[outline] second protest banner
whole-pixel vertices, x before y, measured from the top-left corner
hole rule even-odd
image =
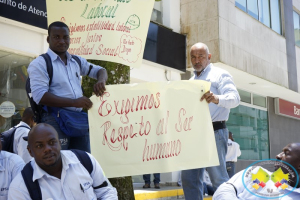
[[[103,60],[120,63],[133,67],[139,67],[142,61],[145,43],[151,15],[153,8],[154,0],[68,0],[47,0],[47,13],[48,25],[55,21],[61,21],[65,23],[69,26],[70,34],[70,44],[69,53],[81,56],[87,59]]]
[[[125,85],[111,85],[107,86],[107,92],[101,97],[92,96],[93,107],[88,111],[89,119],[91,143],[91,149],[92,153],[100,163],[107,177],[115,177],[154,173],[159,173],[211,166],[215,166],[219,164],[213,129],[208,104],[204,101],[200,102],[201,96],[211,87],[209,82],[195,80],[197,81],[182,81],[166,82],[148,83]]]

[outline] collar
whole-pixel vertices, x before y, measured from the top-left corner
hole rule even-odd
[[[57,60],[55,59],[60,59],[61,61],[61,58],[54,52],[49,48],[48,48],[47,52],[49,55],[52,61]],[[66,52],[67,60],[70,60],[72,58],[70,54],[67,52],[69,51]]]
[[[72,153],[71,155],[69,154],[68,150],[61,150],[62,166],[62,170],[66,171],[68,170],[70,165],[77,164],[81,162],[77,159],[77,158],[75,154]],[[38,179],[40,179],[44,176],[48,177],[49,178],[57,178],[50,175],[38,166],[34,159],[31,162],[31,164],[33,168],[33,182]]]
[[[17,127],[20,126],[25,126],[29,128],[31,127],[26,123],[22,121],[17,125]]]
[[[208,69],[210,69],[212,64],[211,63],[205,67],[201,72],[199,76],[197,76],[197,72],[198,71],[194,70],[195,77],[199,77],[200,76]]]
[[[4,152],[0,151],[0,171],[5,171],[5,169],[2,164],[3,163],[4,155],[3,157],[3,153]]]

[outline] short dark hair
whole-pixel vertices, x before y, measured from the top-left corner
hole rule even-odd
[[[52,23],[51,23],[48,28],[48,34],[50,37],[50,32],[52,27],[66,27],[69,31],[69,27],[64,23],[60,21],[56,21]]]

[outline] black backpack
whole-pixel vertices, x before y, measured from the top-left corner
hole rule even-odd
[[[25,87],[27,95],[28,98],[32,109],[35,117],[35,121],[38,123],[42,122],[41,121],[41,117],[43,112],[43,105],[37,105],[32,96],[30,84],[30,78],[28,77],[26,81],[26,85]],[[53,67],[51,59],[49,55],[49,54],[46,53],[44,54],[39,55],[42,56],[45,60],[49,77],[49,86],[51,85],[53,76]],[[76,56],[75,55],[71,55],[73,59],[77,62],[81,70],[81,63],[80,59]],[[88,74],[88,76],[91,70],[91,66]]]
[[[1,133],[2,150],[7,151],[13,153],[14,153],[13,151],[14,137],[16,129],[22,127],[29,129],[30,129],[29,127],[25,126],[17,126],[19,127],[14,127],[8,130]]]
[[[24,181],[29,193],[32,200],[42,200],[42,195],[41,190],[37,179],[33,182],[32,176],[33,178],[33,169],[31,165],[31,161],[28,163],[27,163],[21,172]],[[93,166],[90,158],[86,152],[80,150],[72,149],[71,151],[76,155],[80,162],[86,169],[89,173],[90,174],[91,174],[93,170]],[[105,182],[107,185],[106,181]]]

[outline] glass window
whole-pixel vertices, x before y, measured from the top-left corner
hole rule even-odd
[[[300,34],[299,27],[300,29],[299,24],[300,24],[299,19],[299,14],[295,12],[293,12],[294,24],[294,29],[295,41],[296,45],[300,46]]]
[[[24,110],[29,106],[29,103],[25,89],[25,84],[28,76],[27,71],[27,67],[31,61],[32,58],[11,53],[2,51],[0,51],[0,78],[1,76],[0,83],[0,104],[5,101],[11,101],[15,106],[15,112],[10,118],[5,118],[0,115],[0,133],[19,123]]]
[[[271,18],[271,28],[278,33],[281,34],[281,22],[280,11],[280,7],[279,0],[271,0],[270,2]]]
[[[239,94],[242,102],[243,102],[251,104],[251,93],[243,90],[238,89]]]
[[[262,107],[266,108],[266,97],[261,96],[259,95],[253,94],[253,105],[261,106]]]
[[[267,26],[270,27],[270,19],[269,4],[269,0],[258,0],[259,14],[259,21],[260,21]]]
[[[153,12],[152,13],[151,17],[151,21],[157,22],[161,24],[163,24],[162,19],[162,5],[161,1],[157,2],[157,0],[154,4]]]
[[[246,12],[246,0],[236,0],[235,3],[236,6]]]
[[[258,19],[258,7],[257,0],[247,0],[247,10],[248,14],[249,14],[253,17],[257,19]]]
[[[228,130],[232,132],[234,136],[234,140],[240,145],[241,155],[238,159],[251,160],[256,160],[267,159],[270,157],[269,152],[269,145],[268,124],[267,111],[265,111],[241,105],[237,107],[232,109],[231,110],[228,121],[226,123]]]

